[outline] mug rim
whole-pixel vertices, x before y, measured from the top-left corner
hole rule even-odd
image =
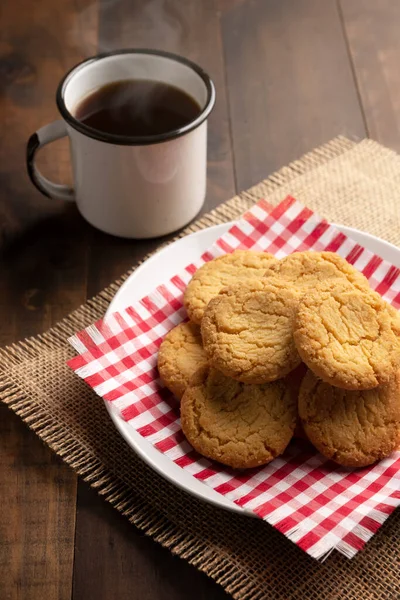
[[[77,131],[89,137],[109,144],[139,146],[155,144],[169,141],[185,135],[198,127],[207,119],[215,104],[215,86],[208,74],[198,65],[185,57],[172,53],[154,49],[139,48],[135,49],[123,49],[97,54],[82,61],[70,69],[61,80],[56,91],[56,101],[59,112],[66,122]],[[204,107],[198,116],[183,127],[160,134],[148,136],[126,136],[104,132],[91,127],[77,120],[67,108],[64,99],[64,95],[66,88],[76,73],[92,62],[98,61],[111,56],[123,55],[125,54],[138,54],[158,56],[170,59],[188,66],[199,75],[206,87],[207,97]]]

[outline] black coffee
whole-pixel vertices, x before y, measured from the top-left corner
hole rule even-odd
[[[173,131],[187,125],[199,115],[201,108],[193,98],[178,88],[164,83],[147,80],[128,80],[116,82],[103,86],[86,97],[78,106],[75,112],[75,118],[84,124],[102,132],[124,136],[155,136]]]

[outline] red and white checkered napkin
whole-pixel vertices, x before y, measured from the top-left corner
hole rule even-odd
[[[372,467],[353,471],[345,470],[304,445],[292,443],[283,455],[264,467],[245,472],[236,472],[198,456],[183,438],[177,407],[170,393],[161,385],[156,368],[157,352],[162,339],[169,330],[186,318],[182,303],[182,291],[197,267],[214,257],[241,247],[271,252],[280,258],[296,250],[336,251],[367,276],[372,287],[398,308],[400,302],[400,283],[399,270],[348,238],[290,196],[274,209],[262,200],[248,212],[198,260],[152,293],[123,311],[113,314],[72,337],[70,342],[80,355],[69,361],[69,366],[103,398],[112,404],[127,422],[164,454],[195,477],[247,510],[266,520],[313,557],[321,558],[334,548],[351,558],[363,546],[400,502],[400,451]]]

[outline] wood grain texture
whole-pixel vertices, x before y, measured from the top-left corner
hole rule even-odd
[[[100,600],[114,598],[121,600],[186,600],[190,598],[194,600],[226,600],[229,596],[211,580],[191,566],[152,541],[130,525],[128,521],[100,498],[84,483],[79,486],[78,501],[76,545],[76,560],[73,595],[73,599],[94,598]]]
[[[82,21],[78,15],[87,5],[78,0],[61,0],[57,3],[43,2],[28,3],[18,0],[13,3],[3,3],[1,7],[0,80],[1,141],[0,148],[0,247],[1,257],[0,280],[0,343],[4,345],[43,331],[86,300],[86,285],[87,227],[78,215],[75,207],[44,198],[31,184],[25,172],[25,146],[29,135],[39,127],[58,117],[54,97],[57,84],[65,71],[83,57],[77,41],[89,24],[86,18]],[[0,495],[3,509],[0,516],[0,599],[69,600],[71,596],[74,548],[77,477],[41,443],[14,414],[1,406],[0,415]],[[64,140],[43,150],[39,158],[40,167],[47,176],[63,182],[70,177],[68,143]],[[96,23],[92,22],[91,36],[98,36]]]
[[[249,0],[237,3],[230,9],[223,3],[224,10],[221,17],[226,66],[237,187],[241,190],[253,185],[273,171],[316,146],[339,134],[357,138],[366,135],[337,6],[336,0],[279,0]]]
[[[344,26],[366,122],[369,136],[374,139],[398,151],[400,150],[400,71],[399,67],[400,57],[400,41],[399,34],[400,12],[400,3],[389,0],[341,0],[340,4]]]
[[[71,590],[75,527],[76,477],[15,415],[4,406],[0,406],[0,496],[1,500],[0,523],[0,599],[5,600],[70,600]]]

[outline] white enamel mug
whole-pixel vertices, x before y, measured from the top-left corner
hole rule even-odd
[[[116,51],[91,58],[74,67],[59,84],[56,99],[62,119],[41,128],[30,137],[27,146],[27,168],[31,180],[42,193],[54,199],[75,201],[81,214],[90,224],[107,233],[125,238],[150,238],[170,233],[182,227],[192,220],[200,210],[204,202],[206,186],[207,140],[207,118],[215,104],[215,88],[209,76],[198,66],[185,58],[165,52],[141,49]],[[156,136],[129,137],[105,133],[83,124],[74,117],[75,110],[85,97],[100,87],[113,82],[133,79],[144,79],[170,84],[182,90],[195,99],[201,109],[196,119],[179,129]],[[35,152],[43,146],[68,134],[70,141],[74,182],[74,187],[56,184],[45,178],[35,166]]]

